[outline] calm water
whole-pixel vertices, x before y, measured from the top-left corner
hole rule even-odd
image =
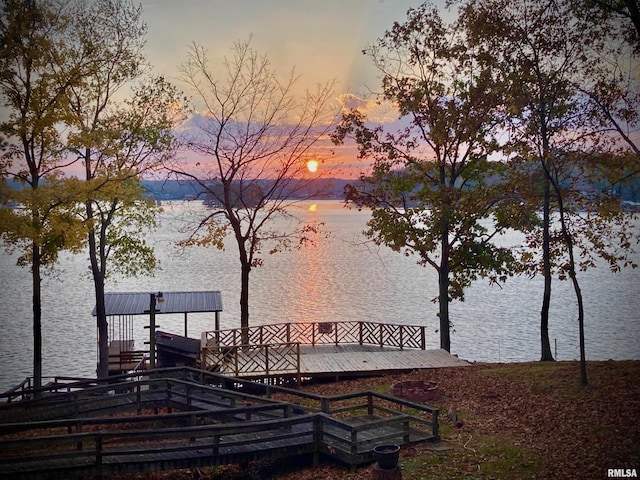
[[[416,265],[414,259],[368,243],[361,233],[370,214],[346,209],[338,201],[321,201],[299,207],[300,218],[324,221],[331,236],[319,235],[314,246],[265,257],[264,266],[253,270],[251,276],[251,324],[303,321],[361,320],[423,325],[429,326],[428,347],[439,347],[437,307],[431,300],[437,293],[437,280],[434,271]],[[479,281],[468,290],[466,302],[452,304],[451,315],[455,330],[452,336],[452,352],[470,361],[509,362],[537,360],[539,356],[539,315],[543,279],[512,278],[500,288]],[[154,277],[110,280],[106,291],[130,291],[145,292],[187,290],[221,290],[223,297],[222,329],[237,327],[239,323],[239,264],[233,242],[224,250],[197,248],[181,251],[174,246],[174,241],[182,236],[178,230],[187,218],[204,207],[192,203],[166,205],[160,219],[161,227],[148,238],[155,246],[163,268]],[[94,302],[86,255],[64,254],[55,276],[46,277],[43,286],[43,368],[45,376],[61,375],[94,376],[96,361],[96,327],[91,312]],[[585,300],[587,352],[588,359],[640,359],[640,268],[612,275],[605,267],[579,274]],[[15,267],[15,258],[3,251],[0,255],[0,390],[8,389],[32,373],[31,289],[29,271]],[[556,281],[553,286],[550,334],[552,345],[557,341],[557,357],[562,360],[578,358],[578,332],[575,300],[569,283]],[[213,329],[213,315],[189,315],[189,336],[199,337],[201,331]],[[164,315],[158,321],[161,329],[180,334],[184,332],[183,316]],[[135,331],[137,347],[142,348],[149,332],[143,328],[149,319],[140,316]],[[501,239],[507,245],[519,245],[516,235]]]

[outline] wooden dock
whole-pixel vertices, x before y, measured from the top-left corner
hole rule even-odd
[[[300,372],[303,376],[346,375],[365,375],[421,369],[469,366],[469,363],[441,349],[428,350],[404,349],[366,345],[340,345],[301,346],[300,353]]]
[[[441,349],[426,349],[426,329],[422,326],[387,324],[356,321],[349,322],[295,323],[274,324],[251,327],[244,332],[240,329],[204,332],[201,341],[201,367],[236,377],[250,378],[298,377],[375,375],[384,372],[395,372],[422,369],[465,366],[470,364]]]
[[[201,467],[311,454],[315,464],[322,454],[356,467],[373,461],[373,447],[388,444],[406,445],[439,438],[438,409],[372,391],[358,392],[332,396],[321,396],[275,385],[271,380],[312,378],[318,376],[344,377],[433,368],[466,366],[470,364],[442,350],[426,350],[425,327],[361,322],[327,322],[256,326],[250,328],[205,332],[201,339],[201,369],[186,367],[137,371],[103,380],[58,380],[35,391],[27,384],[1,395],[7,402],[0,404],[0,479],[107,477],[114,474]]]

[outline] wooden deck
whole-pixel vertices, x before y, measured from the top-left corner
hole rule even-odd
[[[353,376],[422,369],[465,366],[470,364],[441,349],[426,350],[426,329],[422,326],[400,325],[358,321],[347,322],[287,323],[249,327],[244,333],[241,329],[203,332],[201,340],[201,364],[202,368],[241,378],[307,377],[322,376]],[[243,343],[243,333],[245,342],[248,337],[249,344]]]
[[[373,462],[373,447],[390,443],[404,445],[439,438],[438,409],[371,391],[329,396],[321,396],[273,385],[270,379],[327,376],[343,377],[420,369],[465,366],[470,364],[442,350],[426,350],[425,327],[361,322],[326,322],[260,326],[249,329],[205,332],[201,340],[201,369],[183,367],[132,372],[110,378],[108,383],[96,379],[53,382],[36,392],[26,383],[2,395],[7,401],[0,405],[0,478],[23,479],[98,476],[248,462],[257,459],[312,455],[315,464],[322,453],[354,467]],[[254,383],[251,379],[268,380]],[[169,413],[158,414],[160,408]]]
[[[467,366],[471,364],[441,349],[433,350],[400,349],[389,347],[379,347],[367,345],[325,345],[315,346],[303,345],[300,350],[300,373],[305,376],[328,375],[369,374],[373,373],[436,368]]]
[[[353,466],[373,462],[372,450],[375,446],[390,443],[404,445],[438,438],[438,409],[370,391],[330,396],[321,396],[281,387],[253,382],[189,368],[173,368],[116,377],[117,383],[96,386],[96,381],[53,384],[43,388],[38,399],[29,394],[22,401],[0,404],[0,478],[22,479],[35,478],[69,478],[176,469],[246,462],[263,458],[278,458],[312,454],[315,463],[321,453]],[[157,413],[160,408],[168,413]]]

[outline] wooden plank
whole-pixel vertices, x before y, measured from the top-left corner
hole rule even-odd
[[[68,401],[58,406],[75,412],[80,405],[86,411],[104,411],[108,406],[119,411],[119,400],[127,399],[143,386],[155,385],[154,389],[143,393],[165,399],[167,406],[190,409],[201,399],[206,410],[173,414],[122,417],[120,421],[130,419],[125,429],[114,429],[118,422],[113,417],[82,419],[93,431],[82,433],[63,433],[33,438],[0,440],[0,477],[33,478],[46,471],[48,477],[66,478],[81,475],[90,476],[172,469],[245,462],[269,456],[273,458],[284,457],[299,453],[326,453],[351,465],[357,465],[371,461],[371,448],[381,442],[392,441],[402,443],[434,438],[432,426],[396,410],[388,410],[377,401],[408,403],[373,392],[358,392],[332,397],[330,412],[347,412],[347,417],[341,419],[322,413],[313,415],[300,409],[297,415],[288,416],[289,409],[276,416],[266,411],[286,408],[286,404],[247,394],[172,378],[132,382],[123,390],[121,399],[95,393],[109,391],[118,392],[123,385],[88,388],[86,392],[60,395]],[[346,348],[334,345],[320,351],[335,358],[326,361],[335,367],[358,360],[358,355],[380,355],[379,347],[360,349],[353,346]],[[31,425],[35,431],[47,427],[74,425],[72,419]],[[370,397],[383,416],[361,415]],[[388,361],[395,362],[404,357],[400,351],[389,351]],[[361,397],[361,401],[345,408],[340,402]],[[50,446],[53,441],[56,446],[45,453],[33,448],[42,445]],[[198,425],[198,415],[217,422]],[[326,432],[327,438],[318,442],[318,427]],[[240,407],[250,400],[257,405]],[[184,420],[192,417],[187,427]],[[32,411],[27,401],[25,409]],[[25,425],[13,425],[21,430]],[[107,404],[105,400],[118,400]],[[345,354],[342,358],[334,352]]]
[[[320,345],[316,346],[301,346],[301,374],[306,375],[354,372],[352,373],[397,370],[407,370],[466,366],[470,364],[443,350],[437,349],[433,350],[397,349],[386,347],[382,348],[373,346],[347,345]]]

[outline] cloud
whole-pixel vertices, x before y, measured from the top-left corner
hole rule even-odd
[[[388,123],[398,121],[398,113],[390,103],[373,99],[366,99],[350,93],[346,93],[339,96],[338,99],[343,111],[357,110],[365,115],[368,121],[378,123]]]

